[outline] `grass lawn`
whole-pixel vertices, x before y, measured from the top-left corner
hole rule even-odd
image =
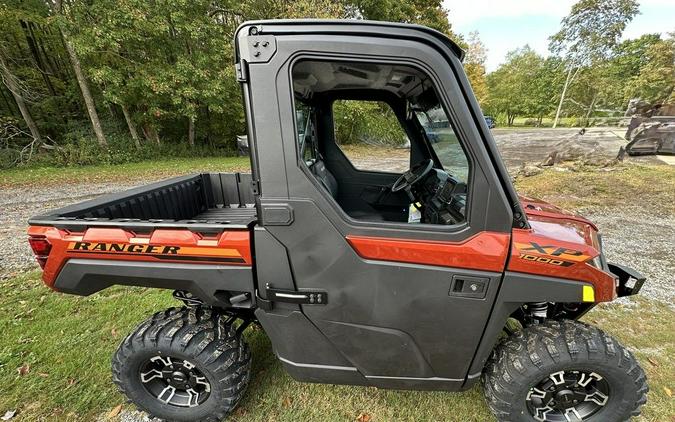
[[[127,288],[113,288],[88,298],[81,298],[54,293],[41,284],[37,270],[4,282],[0,295],[0,331],[2,335],[0,350],[0,415],[11,409],[19,410],[16,420],[36,420],[49,419],[87,421],[125,402],[110,380],[110,358],[118,343],[136,325],[154,312],[176,304],[167,291]],[[263,332],[254,327],[245,332],[254,356],[252,384],[246,397],[232,419],[236,421],[351,421],[363,413],[370,415],[373,421],[483,421],[491,419],[479,388],[457,394],[437,392],[402,392],[359,387],[306,384],[293,381],[283,370],[271,351],[271,346]],[[673,388],[675,368],[675,312],[663,304],[637,299],[632,306],[606,304],[589,313],[585,320],[603,328],[634,350],[648,374],[652,391],[642,421],[665,421],[675,414],[675,401],[667,395],[666,388]],[[27,374],[19,375],[19,368],[28,368]]]
[[[0,292],[0,417],[8,410],[17,410],[16,421],[51,420],[90,421],[123,403],[126,410],[132,408],[116,390],[110,379],[110,359],[117,345],[132,328],[156,311],[176,305],[169,292],[135,288],[112,288],[90,297],[82,298],[54,293],[42,285],[39,271],[30,271],[2,282]],[[233,416],[234,421],[413,421],[481,421],[492,420],[479,388],[456,394],[437,392],[402,392],[360,387],[319,385],[298,383],[285,374],[272,352],[270,344],[263,332],[253,326],[245,332],[253,352],[253,378],[247,395]],[[634,351],[648,375],[651,391],[640,421],[673,421],[675,405],[671,390],[675,390],[675,311],[666,305],[637,297],[628,305],[604,304],[591,311],[584,319],[606,330]],[[621,166],[610,172],[587,169],[559,173],[549,170],[539,175],[517,181],[520,191],[555,201],[570,208],[599,205],[610,206],[638,196],[641,201],[649,201],[664,212],[675,212],[671,196],[675,189],[675,169],[664,166]],[[197,169],[216,170],[248,167],[247,158],[226,158],[165,161],[133,164],[125,166],[38,170],[25,174],[19,171],[3,173],[1,183],[6,184],[66,182],[72,180],[116,177],[127,172],[138,178],[157,174],[170,175]],[[641,191],[649,188],[649,196]]]
[[[590,207],[607,207],[631,205],[639,205],[651,211],[659,211],[670,214],[675,214],[675,202],[672,197],[675,190],[675,166],[661,165],[624,164],[606,168],[583,167],[579,168],[569,167],[568,172],[551,169],[531,177],[521,177],[515,182],[518,192],[543,199],[567,209],[574,209]]]
[[[248,157],[199,157],[190,158],[148,161],[119,165],[100,165],[58,168],[54,167],[22,168],[2,171],[0,175],[0,186],[7,186],[27,184],[57,184],[86,181],[97,182],[104,182],[113,179],[117,181],[133,180],[141,178],[145,175],[149,178],[156,179],[189,173],[224,171],[247,171],[250,167],[250,161]]]

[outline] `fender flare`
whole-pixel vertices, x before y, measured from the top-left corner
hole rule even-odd
[[[526,303],[531,302],[584,303],[584,286],[593,287],[591,283],[580,281],[562,279],[529,274],[506,271],[503,276],[501,285],[478,347],[468,373],[467,379],[462,389],[467,389],[477,381],[487,360],[496,344],[500,334],[511,314]],[[586,302],[590,308],[595,304]]]
[[[54,289],[60,292],[84,296],[88,296],[114,285],[134,286],[188,291],[209,305],[230,307],[228,297],[232,294],[249,293],[249,297],[254,298],[252,267],[242,266],[205,264],[157,263],[141,261],[129,261],[94,259],[70,259],[64,265],[54,283]],[[252,299],[241,303],[239,307],[252,307]]]

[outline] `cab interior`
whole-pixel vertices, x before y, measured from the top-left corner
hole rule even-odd
[[[292,71],[300,161],[306,166],[308,176],[352,219],[376,222],[438,224],[458,224],[465,220],[467,181],[446,171],[434,145],[435,131],[424,116],[435,110],[437,115],[444,114],[431,80],[421,71],[408,65],[377,63],[304,60],[295,64]],[[405,134],[410,152],[409,170],[405,173],[358,169],[343,152],[336,137],[333,104],[339,100],[379,101],[388,104]],[[456,137],[453,137],[456,146],[463,152]],[[397,190],[395,185],[399,180],[403,187]],[[450,126],[446,131],[454,136],[454,132]],[[387,156],[373,158],[386,161]]]

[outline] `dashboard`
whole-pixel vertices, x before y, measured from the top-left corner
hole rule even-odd
[[[467,189],[466,183],[462,182],[440,169],[432,169],[429,173],[420,183],[416,183],[412,188],[412,192],[416,199],[421,205],[421,223],[449,225],[457,224],[465,221]]]

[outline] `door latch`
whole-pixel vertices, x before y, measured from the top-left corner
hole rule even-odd
[[[489,279],[471,276],[459,275],[453,275],[449,293],[450,296],[455,296],[471,298],[485,298],[488,289]]]
[[[306,305],[323,305],[327,304],[327,293],[320,291],[300,291],[285,289],[278,289],[274,288],[268,283],[265,284],[265,290],[267,299],[263,299],[256,293],[258,305],[265,310],[272,310],[274,302],[292,303]]]

